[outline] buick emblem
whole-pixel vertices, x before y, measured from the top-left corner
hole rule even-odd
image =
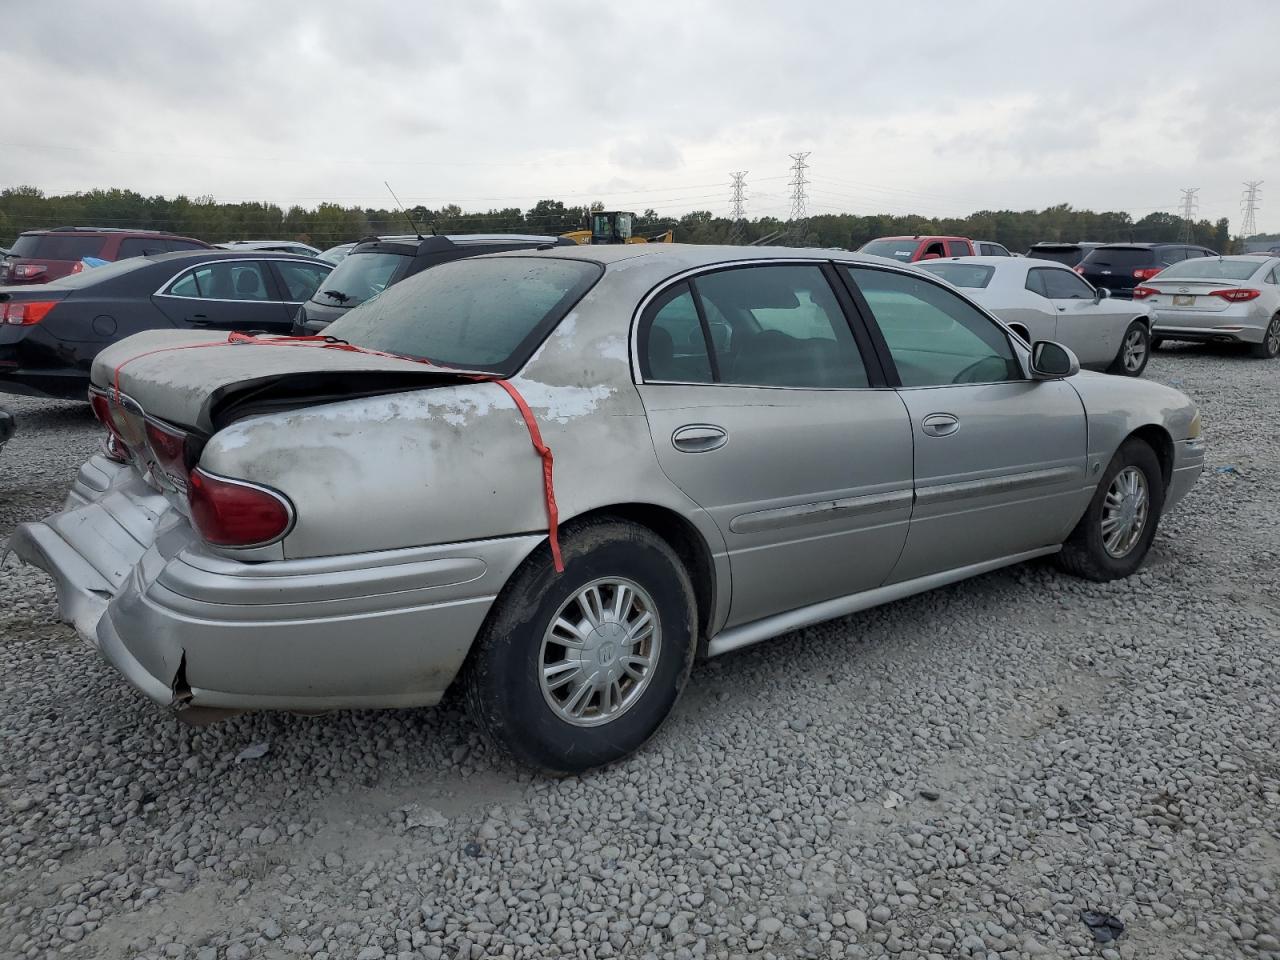
[[[1184,294],[1189,292],[1189,287],[1183,286],[1179,288],[1179,292]]]

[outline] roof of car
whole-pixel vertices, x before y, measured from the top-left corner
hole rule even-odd
[[[183,239],[195,239],[171,232],[154,230],[125,228],[82,226],[64,226],[60,227],[35,229],[22,231],[21,236],[32,235],[41,235],[53,233],[119,234],[147,237],[163,237]]]
[[[1087,241],[1043,241],[1032,244],[1032,248],[1061,249],[1077,249],[1087,247],[1094,247],[1106,245],[1101,242]]]
[[[809,260],[836,260],[880,265],[891,264],[899,267],[910,266],[888,258],[836,249],[764,246],[709,245],[657,242],[653,243],[558,246],[552,249],[515,251],[488,255],[498,257],[543,257],[589,261],[607,265],[644,259],[651,264],[665,263],[677,270],[737,261],[802,259]]]

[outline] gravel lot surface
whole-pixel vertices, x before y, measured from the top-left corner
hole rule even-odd
[[[249,716],[199,730],[181,726],[133,692],[56,618],[54,591],[44,573],[5,561],[0,615],[0,957],[213,958],[750,957],[1280,957],[1280,524],[1280,365],[1203,347],[1157,353],[1147,375],[1180,387],[1200,403],[1209,444],[1208,470],[1183,506],[1162,524],[1146,568],[1129,580],[1102,586],[1066,578],[1047,564],[1026,565],[815,628],[698,667],[675,717],[641,754],[604,772],[561,781],[536,778],[494,756],[456,706],[401,712]],[[5,398],[18,413],[20,434],[0,455],[0,535],[55,506],[99,436],[85,406]],[[1111,943],[1098,942],[1080,914],[1091,909],[1118,917],[1126,931]],[[253,744],[270,744],[264,756],[236,761]]]

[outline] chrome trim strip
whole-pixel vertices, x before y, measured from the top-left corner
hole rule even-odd
[[[283,493],[269,486],[237,478],[228,477],[205,469],[197,464],[191,471],[221,482],[254,490],[266,494],[279,502],[286,510],[288,521],[286,528],[279,534],[266,540],[250,544],[218,544],[205,541],[203,535],[193,520],[192,526],[202,540],[215,550],[240,551],[258,548],[280,542],[291,533],[296,524],[297,516],[295,508],[290,499]]]
[[[907,489],[898,491],[801,504],[780,508],[776,508],[739,515],[730,520],[729,528],[735,533],[746,534],[864,515],[886,509],[911,506],[914,491]]]
[[[1000,568],[1058,552],[1061,545],[1055,545],[880,587],[776,615],[726,630],[710,640],[707,650],[708,656],[716,656],[778,636],[788,632],[847,615],[943,586]]]
[[[1064,466],[982,479],[920,486],[916,487],[916,501],[920,504],[944,503],[959,500],[1012,492],[1077,479],[1084,480],[1083,473],[1078,467]]]

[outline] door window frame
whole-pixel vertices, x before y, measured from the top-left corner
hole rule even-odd
[[[260,260],[259,262],[267,264],[272,275],[273,280],[282,297],[289,295],[289,289],[280,266],[282,264],[297,264],[305,268],[323,267],[325,261],[319,261],[314,257],[309,257],[305,261],[300,259],[290,259]],[[317,292],[334,269],[334,265],[329,265],[330,269],[324,273],[315,289]],[[296,306],[308,302],[309,298],[301,301],[281,300],[284,304]]]
[[[269,266],[270,262],[259,257],[244,257],[242,258],[218,258],[199,262],[185,267],[166,281],[154,292],[152,296],[188,301],[250,304],[259,303],[286,303],[281,298],[281,294],[273,271]],[[207,297],[203,296],[193,297],[167,292],[175,284],[189,273],[213,264],[246,262],[257,264],[268,294],[267,298],[263,300]]]
[[[1028,364],[1030,348],[998,318],[975,302],[951,289],[925,271],[896,270],[877,264],[855,261],[835,261],[836,273],[861,317],[862,323],[868,328],[883,370],[889,385],[899,390],[938,389],[981,386],[990,384],[957,383],[916,386],[904,386],[890,349],[867,301],[849,273],[850,268],[903,275],[934,285],[945,293],[958,297],[983,317],[990,321],[1005,338],[1019,366],[1022,377],[1018,379],[992,382],[997,383],[1027,382],[1032,380]]]
[[[827,259],[793,258],[746,259],[702,265],[670,276],[645,294],[633,313],[630,336],[632,378],[637,385],[690,386],[730,389],[761,389],[818,392],[847,392],[889,388],[893,386],[863,316],[850,296],[834,262]],[[868,380],[866,387],[823,387],[725,383],[718,380],[719,365],[697,281],[697,277],[740,269],[771,266],[808,266],[818,268],[827,284],[852,335]],[[644,360],[642,345],[647,349],[648,327],[652,322],[651,305],[668,290],[683,283],[691,291],[716,381],[690,383],[647,378],[643,372]]]

